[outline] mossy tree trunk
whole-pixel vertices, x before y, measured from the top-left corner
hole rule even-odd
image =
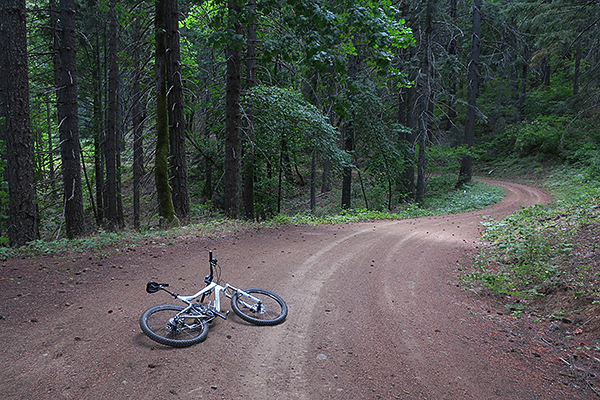
[[[476,106],[478,82],[478,72],[480,49],[481,15],[482,0],[474,0],[473,11],[472,41],[471,46],[471,57],[469,65],[468,81],[467,110],[465,129],[465,143],[469,150],[473,146],[476,114]],[[473,163],[472,155],[468,154],[463,157],[459,174],[458,186],[471,181],[472,177]]]
[[[183,93],[184,89],[182,76],[179,25],[179,12],[177,0],[171,0],[166,3],[166,28],[167,60],[167,71],[169,122],[170,160],[170,181],[172,185],[172,198],[176,215],[182,224],[188,223],[190,216],[190,207],[188,181],[188,171],[186,153],[186,125],[184,107],[184,98]]]
[[[81,174],[79,131],[79,116],[76,51],[77,47],[76,16],[76,6],[74,0],[60,0],[60,22],[58,27],[61,31],[61,37],[59,54],[60,58],[60,84],[57,91],[58,114],[64,192],[64,212],[66,235],[70,239],[82,236],[85,232],[85,221],[83,205],[83,196]]]
[[[166,0],[156,0],[156,15],[155,20],[156,36],[156,50],[155,61],[157,93],[157,137],[155,159],[155,181],[159,203],[160,213],[163,223],[163,228],[170,228],[179,226],[179,221],[175,215],[168,175],[169,139],[166,67],[167,58],[166,51]]]
[[[105,200],[105,204],[104,215],[106,219],[106,228],[111,231],[116,231],[123,227],[119,223],[119,217],[117,209],[117,198],[118,194],[117,185],[118,178],[117,157],[118,103],[118,84],[119,74],[117,60],[117,30],[116,1],[111,0],[109,12],[109,69],[108,90],[107,113],[106,135],[104,147],[104,154],[106,165]]]

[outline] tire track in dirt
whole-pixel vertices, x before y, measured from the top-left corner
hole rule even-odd
[[[221,235],[216,238],[196,237],[178,238],[171,243],[151,242],[128,249],[104,250],[98,254],[69,254],[33,260],[9,260],[2,263],[0,289],[4,294],[0,332],[5,339],[5,356],[0,363],[0,389],[13,399],[91,398],[96,399],[319,399],[488,399],[581,398],[548,372],[539,370],[533,362],[528,363],[502,345],[511,337],[494,338],[498,327],[493,319],[486,318],[482,300],[455,287],[456,269],[465,255],[473,251],[481,232],[480,215],[498,219],[528,205],[550,201],[546,192],[519,184],[491,181],[506,188],[505,200],[484,210],[457,215],[322,226],[289,226]],[[284,298],[290,307],[287,322],[273,327],[257,327],[243,322],[230,313],[230,320],[213,322],[206,342],[184,349],[173,349],[153,343],[141,333],[137,322],[141,313],[151,305],[173,302],[167,296],[149,297],[143,290],[148,279],[170,282],[174,291],[191,295],[200,288],[207,269],[206,250],[217,249],[225,280],[241,287],[258,287],[273,291]]]
[[[262,369],[269,365],[271,370],[277,370],[279,384],[274,385],[270,374],[258,374],[251,386],[251,395],[258,398],[313,399],[307,387],[310,385],[303,361],[312,356],[306,348],[306,343],[309,338],[312,315],[313,311],[319,302],[321,292],[325,284],[338,269],[350,260],[356,257],[356,253],[362,251],[360,247],[354,246],[345,246],[346,242],[353,241],[364,242],[364,236],[372,232],[371,226],[342,236],[324,246],[308,257],[301,265],[294,269],[294,281],[287,284],[282,291],[293,315],[285,322],[285,329],[267,331],[253,349],[251,365],[260,365]],[[281,353],[288,354],[286,358],[282,360]],[[301,287],[295,282],[301,282]],[[332,260],[324,263],[323,260]],[[340,254],[340,248],[344,249]]]
[[[480,216],[487,215],[498,218],[531,204],[549,201],[547,195],[529,187],[513,183],[504,185],[507,194],[504,202],[484,210],[456,215],[347,225],[345,235],[320,248],[297,267],[291,267],[295,280],[284,286],[282,294],[290,306],[290,314],[284,330],[265,331],[251,356],[252,364],[270,368],[276,374],[265,374],[250,387],[249,397],[294,399],[353,398],[493,399],[529,399],[566,394],[559,388],[543,386],[544,382],[523,379],[523,367],[515,363],[506,368],[506,361],[483,342],[477,329],[492,331],[493,327],[468,310],[476,306],[471,298],[451,285],[452,271],[465,254],[474,250],[481,229]]]

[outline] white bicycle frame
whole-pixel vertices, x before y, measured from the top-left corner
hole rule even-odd
[[[243,305],[255,312],[259,310],[262,304],[262,300],[255,297],[231,285],[227,284],[223,287],[215,282],[212,282],[192,296],[186,296],[176,295],[175,293],[171,293],[174,297],[189,305],[178,314],[183,314],[190,310],[190,308],[194,308],[194,303],[192,303],[195,299],[214,290],[214,301],[211,309],[210,300],[207,304],[209,311],[216,311],[216,315],[226,320],[228,311],[225,315],[221,314],[221,293],[226,297],[231,299],[235,293],[239,296],[237,297],[243,296],[254,302],[254,305],[249,304],[240,300]]]

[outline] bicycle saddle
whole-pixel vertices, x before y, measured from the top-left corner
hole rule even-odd
[[[153,281],[151,281],[147,283],[146,290],[149,293],[155,293],[164,287],[168,287],[169,285],[166,283],[162,283],[160,284]]]

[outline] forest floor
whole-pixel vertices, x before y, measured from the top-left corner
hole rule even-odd
[[[11,259],[0,262],[0,334],[3,350],[0,360],[0,394],[7,399],[456,399],[589,399],[599,397],[600,352],[598,322],[592,309],[584,309],[575,317],[556,319],[524,314],[516,319],[495,297],[462,289],[458,276],[479,245],[482,215],[500,218],[526,206],[551,200],[545,191],[519,184],[496,182],[508,192],[503,201],[481,211],[415,219],[314,226],[290,226],[221,234],[217,237],[177,237],[164,242],[157,240],[92,253],[70,252],[43,258]],[[175,301],[165,293],[146,294],[145,283],[150,280],[170,283],[170,289],[181,294],[193,294],[203,286],[203,277],[208,273],[208,249],[215,251],[222,269],[222,279],[238,287],[260,287],[282,295],[290,308],[286,322],[270,328],[249,325],[230,312],[228,320],[214,320],[205,342],[178,350],[155,343],[142,334],[138,321],[143,311],[153,305]]]

